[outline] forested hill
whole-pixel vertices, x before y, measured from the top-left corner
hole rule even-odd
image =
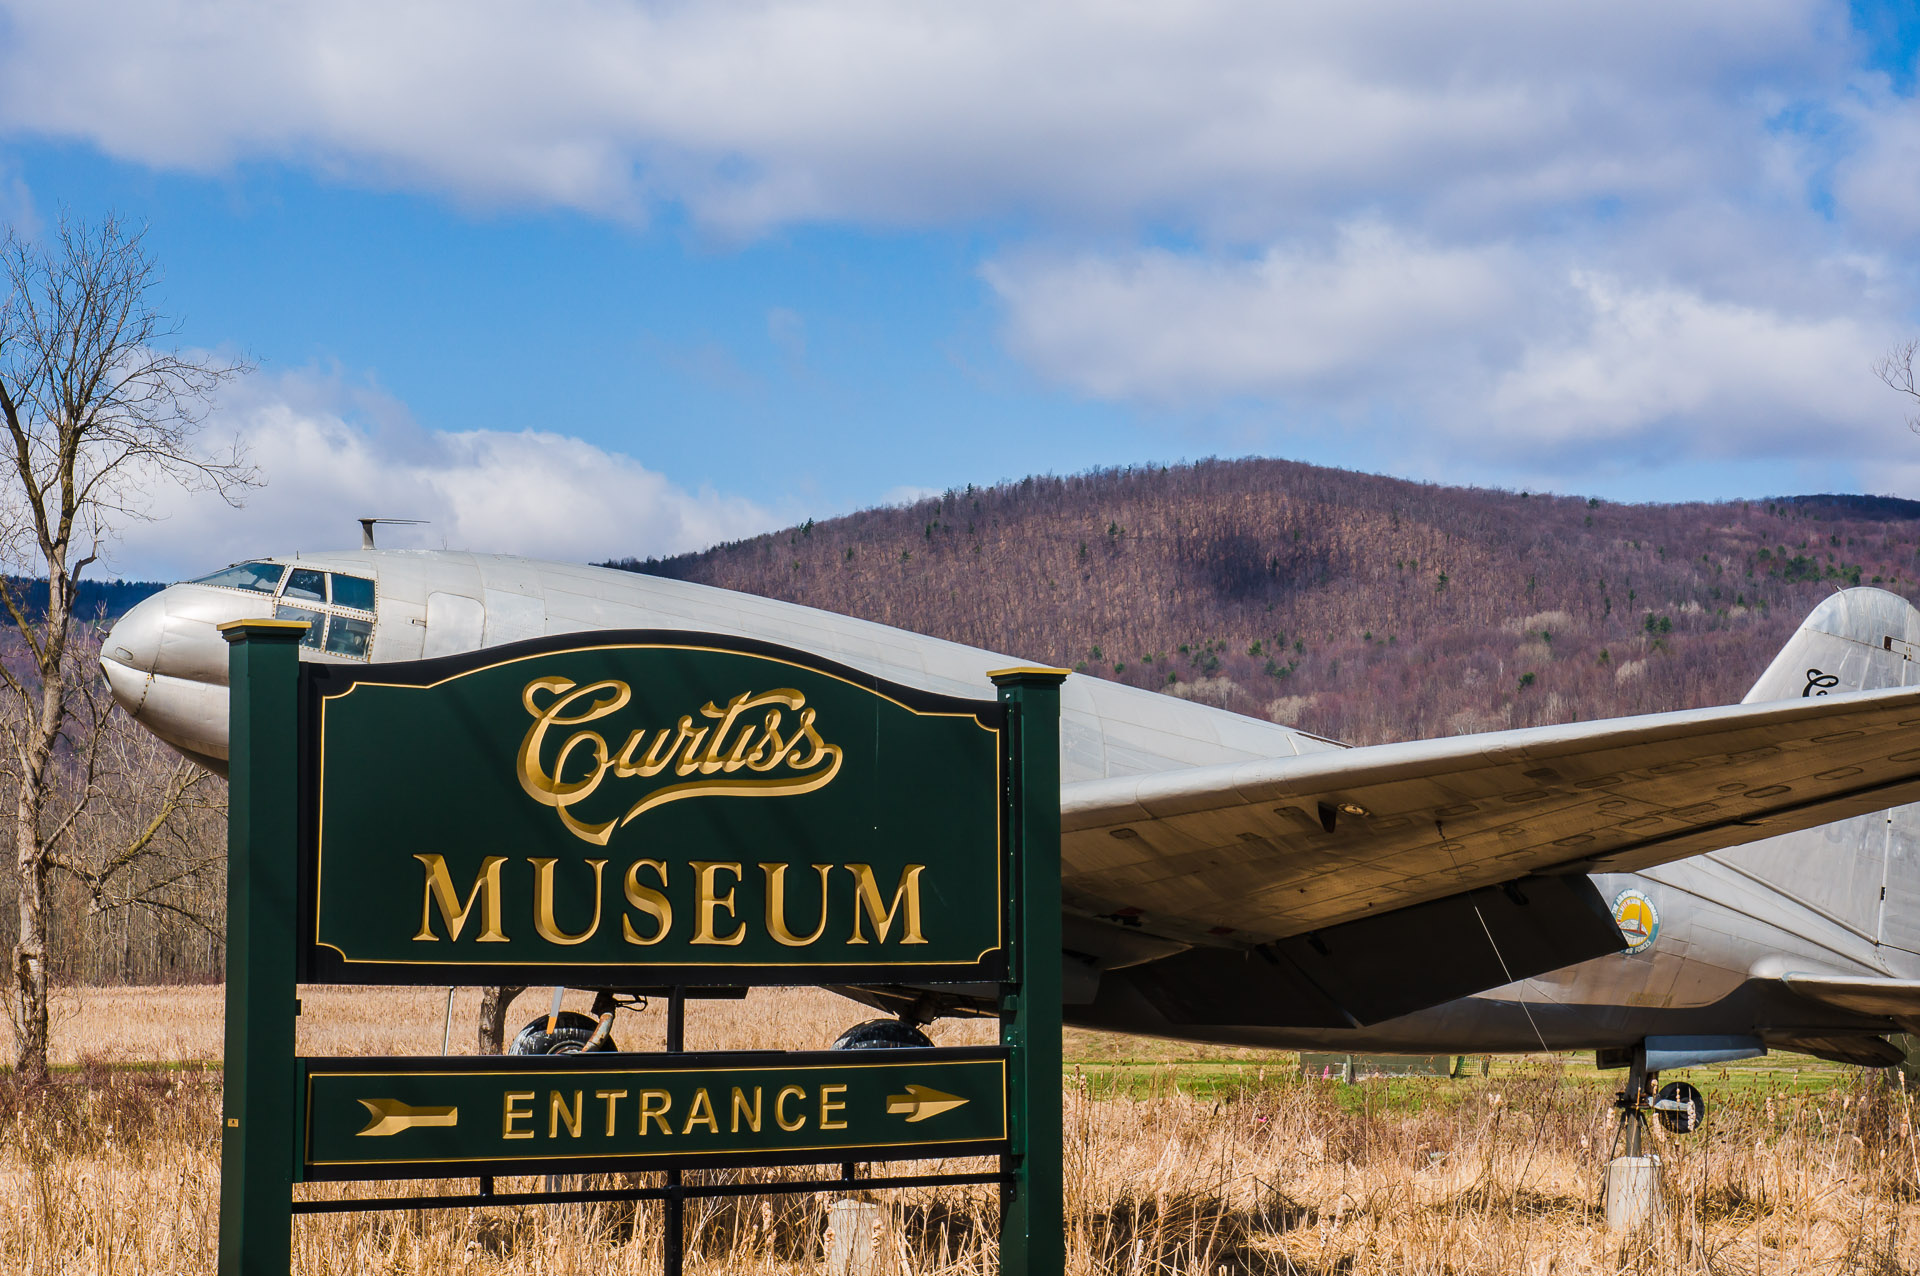
[[[667,559],[616,562],[613,566],[791,600],[1215,704],[1361,744],[1738,701],[1812,605],[1839,585],[1875,584],[1913,598],[1920,589],[1920,503],[1881,497],[1812,496],[1713,504],[1627,505],[1577,498],[1428,485],[1272,459],[1113,470],[951,491],[910,506],[875,509]]]

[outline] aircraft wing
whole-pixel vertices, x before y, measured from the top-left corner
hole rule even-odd
[[[1870,976],[1841,976],[1801,972],[1788,972],[1781,979],[1791,991],[1817,1002],[1864,1016],[1889,1018],[1906,1022],[1920,1021],[1920,981]]]
[[[1387,926],[1387,914],[1524,879],[1631,871],[1920,799],[1920,687],[1861,692],[1359,748],[1073,784],[1063,791],[1063,886],[1070,911],[1190,946],[1245,949],[1345,925]]]

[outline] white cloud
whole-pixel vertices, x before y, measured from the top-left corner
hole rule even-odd
[[[443,547],[576,561],[680,552],[765,530],[785,520],[753,502],[704,489],[689,491],[625,455],[550,430],[435,432],[414,427],[397,405],[326,378],[291,376],[238,387],[207,426],[208,441],[238,434],[266,483],[235,510],[212,495],[156,485],[151,492],[153,522],[126,523],[104,572],[126,578],[178,578],[254,554],[357,546],[359,516],[428,519],[428,526],[380,528],[380,543],[388,547]]]
[[[880,504],[887,506],[909,506],[941,494],[941,489],[911,484],[903,484],[891,488],[881,497]]]
[[[1487,401],[1487,419],[1509,442],[1521,440],[1539,451],[1641,442],[1661,451],[1695,455],[1788,454],[1819,447],[1857,449],[1888,437],[1892,416],[1886,390],[1867,371],[1895,333],[1848,315],[1801,316],[1706,298],[1683,289],[1625,287],[1617,280],[1582,272],[1573,275],[1583,321],[1571,338],[1531,344],[1522,359],[1500,371]]]
[[[1794,310],[1556,262],[1537,246],[1436,247],[1370,224],[1345,229],[1324,249],[1274,249],[1248,260],[1154,250],[1119,256],[1019,257],[991,264],[985,273],[1006,307],[1009,344],[1045,376],[1095,397],[1188,404],[1252,398],[1275,406],[1274,417],[1312,426],[1363,420],[1385,455],[1468,456],[1525,466],[1575,485],[1596,455],[1614,459],[1787,455],[1840,449],[1859,459],[1911,447],[1869,366],[1899,331],[1886,317],[1826,309]]]
[[[1840,204],[1859,222],[1884,239],[1911,245],[1920,241],[1920,183],[1915,180],[1920,168],[1920,98],[1895,96],[1882,90],[1845,103],[1844,116],[1858,135],[1858,145],[1838,161],[1835,185]]]
[[[113,0],[10,0],[0,44],[0,119],[13,131],[88,140],[127,160],[208,171],[260,156],[472,199],[560,205],[635,216],[653,199],[681,200],[710,222],[752,228],[799,217],[948,222],[985,213],[1037,210],[1118,225],[1149,215],[1240,233],[1267,234],[1304,213],[1376,202],[1470,220],[1598,197],[1652,199],[1749,172],[1752,147],[1727,145],[1780,100],[1838,80],[1848,51],[1844,15],[1823,0],[1633,0],[1585,9],[1472,1],[1442,7],[1406,0],[1315,7],[1218,0],[1173,6],[1110,3],[906,5],[870,0],[637,5],[596,0],[253,3],[219,0],[133,5]]]
[[[1577,476],[1600,449],[1616,464],[1749,450],[1807,456],[1841,439],[1873,456],[1891,414],[1864,369],[1910,322],[1920,219],[1920,107],[1860,67],[1864,43],[1840,0],[1632,0],[1585,6],[1407,0],[1279,6],[1248,0],[1159,5],[1092,0],[921,5],[865,0],[622,3],[618,0],[293,0],[264,6],[240,0],[0,0],[0,124],[10,135],[78,139],[134,163],[209,173],[261,159],[479,204],[571,208],[629,220],[678,204],[705,226],[748,236],[791,221],[966,226],[1028,237],[986,267],[1012,347],[1044,377],[1106,399],[1190,408],[1243,400],[1272,415],[1379,433],[1381,447],[1517,457],[1536,474]],[[483,505],[520,435],[433,436],[435,473],[470,476],[458,494],[419,471],[396,496]],[[792,367],[804,366],[807,330],[798,312],[772,311],[767,332]],[[692,374],[725,385],[747,378],[721,349],[695,346],[681,355]],[[680,493],[689,510],[721,509],[719,497]],[[1147,235],[1184,247],[1143,249]]]
[[[1254,259],[1226,259],[1153,250],[1122,257],[1083,255],[1057,261],[1038,256],[993,263],[984,272],[1008,311],[1009,343],[1018,354],[1055,377],[1100,397],[1178,401],[1226,396],[1325,392],[1345,397],[1379,389],[1386,376],[1401,380],[1410,369],[1477,357],[1472,348],[1490,324],[1504,321],[1523,302],[1514,267],[1501,252],[1438,248],[1414,243],[1376,224],[1346,228],[1326,250],[1270,250]]]

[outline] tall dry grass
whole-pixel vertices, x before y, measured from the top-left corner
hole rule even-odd
[[[1082,1274],[1403,1273],[1900,1273],[1920,1269],[1920,1149],[1911,1097],[1866,1076],[1814,1096],[1766,1085],[1708,1091],[1716,1106],[1706,1130],[1692,1137],[1652,1136],[1665,1162],[1666,1221],[1626,1238],[1606,1232],[1596,1198],[1613,1131],[1608,1087],[1541,1065],[1512,1076],[1350,1091],[1272,1067],[1207,1098],[1188,1093],[1179,1067],[1161,1069],[1141,1097],[1122,1097],[1074,1072],[1064,1079],[1069,1270]],[[89,1066],[64,1075],[36,1101],[0,1085],[0,1272],[147,1275],[212,1271],[217,1227],[218,1071]],[[305,1273],[650,1273],[658,1269],[658,1206],[469,1209],[304,1218],[295,1225],[296,1270]],[[819,1271],[828,1197],[786,1196],[697,1202],[689,1208],[690,1270],[711,1273]],[[985,1190],[877,1193],[890,1212],[886,1271],[920,1274],[991,1272],[996,1209]],[[861,1012],[822,993],[791,993],[693,1008],[689,1033],[697,1047],[814,1046]],[[458,1182],[299,1188],[303,1196],[468,1189]],[[439,1018],[414,1018],[409,1053],[438,1044]],[[419,1008],[420,993],[382,993],[359,1004]],[[357,1032],[343,1016],[329,1028],[311,1006],[302,1031]],[[631,1045],[646,1046],[647,1016],[629,1016]]]

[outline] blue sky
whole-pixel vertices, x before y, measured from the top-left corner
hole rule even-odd
[[[1842,489],[1920,496],[1920,442],[1871,363],[1920,331],[1920,116],[1914,74],[1920,24],[1909,5],[1620,3],[1576,9],[1486,4],[1184,5],[621,4],[606,0],[468,4],[0,3],[0,218],[32,237],[62,214],[143,220],[182,343],[254,362],[208,422],[209,438],[241,435],[267,482],[242,510],[160,489],[114,552],[114,574],[176,575],[252,552],[350,543],[359,514],[431,519],[392,541],[583,558],[674,551],[948,486],[1098,466],[1262,453],[1426,479],[1662,500]]]

